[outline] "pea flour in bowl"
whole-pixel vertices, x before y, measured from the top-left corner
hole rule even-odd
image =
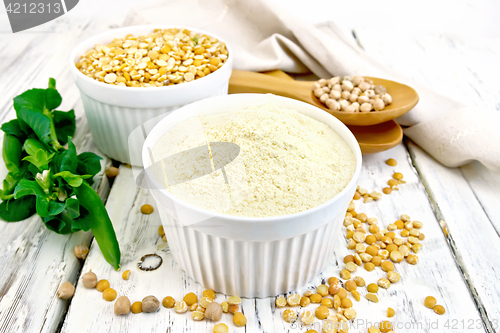
[[[239,155],[224,168],[216,171],[210,170],[204,176],[172,186],[166,186],[167,191],[184,201],[200,208],[229,215],[249,217],[270,217],[297,213],[314,207],[324,203],[342,191],[350,181],[354,173],[356,164],[354,154],[344,140],[327,125],[291,109],[279,107],[275,104],[265,104],[259,106],[213,115],[201,116],[176,125],[153,147],[153,158],[157,161],[171,155],[195,148],[206,142],[230,142],[238,145],[240,149]],[[206,150],[207,160],[211,148],[209,144]],[[170,178],[168,173],[156,177]],[[224,177],[225,171],[228,183]],[[163,182],[169,184],[168,179]]]
[[[146,176],[157,205],[172,255],[181,268],[194,280],[215,291],[247,297],[267,297],[289,292],[305,284],[321,271],[333,254],[336,239],[348,205],[354,194],[361,166],[361,153],[356,140],[348,128],[333,116],[314,106],[291,99],[269,94],[235,94],[202,100],[183,107],[164,118],[150,131],[143,148],[143,160]],[[219,151],[217,145],[229,145],[227,151]]]

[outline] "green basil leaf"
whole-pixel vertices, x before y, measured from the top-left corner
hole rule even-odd
[[[50,216],[50,215],[55,216],[59,214],[63,211],[65,207],[65,203],[63,202],[58,202],[53,200],[49,197],[36,196],[36,211],[41,217],[45,217]]]
[[[53,111],[53,119],[56,129],[57,138],[62,145],[66,144],[68,141],[68,137],[73,137],[75,132],[76,126],[75,115],[74,110],[70,110],[66,112],[62,111]]]
[[[80,216],[77,218],[71,218],[67,210],[65,210],[60,214],[56,216],[51,216],[43,217],[42,220],[48,229],[60,234],[66,234],[80,231],[81,230],[86,231],[90,230],[91,220],[89,212],[84,208],[80,206]]]
[[[15,222],[23,220],[31,216],[35,213],[36,209],[35,200],[36,202],[35,196],[27,196],[22,198],[16,199],[13,198],[0,203],[0,218],[7,222]]]
[[[12,135],[16,137],[22,142],[26,139],[27,135],[27,133],[22,130],[19,123],[18,119],[14,119],[10,121],[2,124],[1,126],[1,130],[5,132],[8,135]]]
[[[25,160],[31,163],[36,166],[39,170],[46,170],[48,169],[48,165],[53,157],[55,153],[49,154],[44,150],[41,150],[41,149],[36,152],[34,156],[29,155],[22,159]]]
[[[47,197],[47,195],[37,182],[33,180],[21,179],[15,188],[14,193],[14,199],[18,199],[25,196],[30,196],[34,195],[38,196]]]
[[[67,198],[65,202],[65,211],[68,216],[73,219],[79,218],[80,214],[80,207],[79,200],[74,198]]]
[[[91,185],[93,184],[93,178],[96,174],[100,172],[101,166],[100,160],[102,160],[102,158],[96,154],[89,152],[85,152],[77,155],[78,164],[78,168],[77,170],[79,174],[89,175],[93,176],[86,181]]]
[[[75,187],[79,187],[82,183],[83,179],[87,179],[93,176],[87,175],[75,175],[68,171],[63,171],[54,175],[54,177],[62,177],[70,186]]]
[[[54,170],[57,173],[65,171],[75,174],[77,170],[79,162],[77,158],[76,148],[70,139],[68,145],[68,149],[62,149],[57,152],[53,160],[53,164]]]
[[[87,210],[83,207],[80,207],[80,211],[81,213],[80,217],[77,218],[72,220],[72,225],[71,227],[73,232],[79,231],[81,230],[86,231],[90,230],[92,223],[91,216]]]
[[[14,98],[14,105],[21,130],[28,131],[30,127],[42,142],[52,145],[57,149],[61,147],[58,141],[57,136],[52,118],[53,117],[52,110],[56,108],[61,104],[62,100],[61,96],[55,88],[55,80],[49,79],[49,89],[31,89]]]
[[[71,226],[71,220],[69,220],[69,223],[66,223],[63,217],[62,218],[63,214],[61,214],[57,216],[52,216],[42,217],[42,222],[46,225],[47,229],[59,234],[67,234],[72,233]]]

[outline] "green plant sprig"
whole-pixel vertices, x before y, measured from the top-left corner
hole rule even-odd
[[[102,201],[96,192],[92,189],[93,177],[101,170],[100,157],[94,153],[86,152],[77,155],[75,146],[71,140],[75,132],[76,123],[73,109],[67,112],[54,110],[61,105],[62,99],[55,87],[55,80],[51,78],[47,89],[31,89],[14,98],[14,106],[17,118],[1,125],[1,130],[5,132],[3,143],[2,155],[8,173],[3,182],[3,187],[0,191],[0,218],[7,222],[15,222],[23,220],[31,216],[36,212],[48,229],[60,234],[91,230],[106,260],[117,270],[120,266],[120,249],[113,226]]]

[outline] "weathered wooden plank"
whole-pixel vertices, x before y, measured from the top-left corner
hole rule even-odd
[[[498,213],[500,174],[487,169],[476,162],[457,169],[445,168],[416,146],[410,143],[408,147],[412,155],[413,163],[420,173],[438,218],[446,221],[449,245],[463,274],[489,332],[498,331],[499,301],[500,289],[495,287],[496,269],[492,263],[497,262],[496,256],[492,254],[500,248],[500,240],[498,232],[500,224],[500,217]],[[360,29],[357,34],[367,52],[382,63],[415,80],[426,84],[437,91],[468,104],[491,109],[498,108],[500,85],[496,79],[500,73],[500,69],[491,67],[492,56],[500,52],[497,43],[489,43],[487,39],[471,40],[464,41],[450,36],[439,34],[413,35],[400,31],[385,31],[383,38],[367,29]]]
[[[394,285],[387,291],[379,291],[380,303],[373,304],[364,299],[354,305],[360,321],[355,329],[365,332],[368,321],[374,323],[384,319],[388,305],[396,309],[396,315],[392,320],[394,324],[406,327],[405,331],[435,332],[429,323],[438,323],[440,331],[453,331],[445,327],[447,321],[465,318],[481,323],[476,308],[448,247],[419,178],[409,162],[409,158],[403,145],[381,154],[365,156],[362,174],[359,182],[362,187],[380,191],[395,170],[402,172],[407,182],[400,190],[376,202],[366,203],[356,202],[357,210],[379,218],[381,227],[394,222],[402,212],[426,223],[422,231],[427,235],[423,250],[419,252],[420,262],[416,267],[403,263],[396,266],[402,277],[402,281]],[[94,245],[82,271],[92,270],[101,278],[108,279],[119,295],[127,295],[133,303],[152,293],[161,301],[167,294],[179,300],[188,292],[202,293],[203,287],[185,276],[174,261],[157,232],[160,221],[157,212],[147,217],[139,212],[141,204],[149,203],[155,205],[153,199],[146,190],[136,188],[130,169],[121,166],[120,173],[113,186],[107,204],[107,208],[115,225],[123,254],[122,270],[130,269],[132,273],[129,281],[122,280],[120,272],[116,272],[103,259],[98,248]],[[189,313],[180,315],[169,309],[161,308],[158,313],[133,315],[118,317],[113,314],[113,304],[103,300],[100,293],[95,290],[84,289],[80,280],[62,329],[63,332],[72,332],[78,328],[84,331],[94,331],[102,327],[123,328],[130,332],[138,330],[167,330],[171,332],[210,332],[213,325],[210,321],[194,322]],[[281,315],[284,309],[275,309],[273,298],[261,299],[243,299],[242,308],[248,320],[246,332],[292,332],[296,329],[282,320]],[[338,276],[342,258],[351,252],[347,249],[343,231],[338,231],[338,249],[325,270],[306,286],[300,289],[301,293],[320,284],[331,275]],[[154,252],[162,256],[164,263],[157,271],[143,272],[137,269],[136,264],[142,255]],[[440,317],[423,305],[423,297],[433,294],[449,313]],[[386,275],[379,269],[370,273],[361,268],[354,274],[364,277],[368,284]],[[230,315],[224,315],[222,321],[228,323],[232,331],[239,332],[246,329],[234,327]],[[383,162],[390,157],[396,158],[400,164],[395,168],[389,167]],[[227,297],[218,293],[216,300],[222,301]],[[360,288],[362,295],[366,294],[365,288]],[[314,310],[316,306],[312,305],[308,307]]]

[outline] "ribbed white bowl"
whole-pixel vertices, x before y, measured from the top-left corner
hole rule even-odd
[[[149,185],[156,202],[173,257],[183,270],[194,280],[215,291],[247,297],[266,297],[285,293],[296,289],[309,281],[321,271],[333,253],[337,236],[348,205],[354,194],[361,166],[361,153],[358,143],[347,127],[334,117],[320,109],[308,104],[279,96],[258,94],[236,94],[226,96],[216,97],[193,103],[171,113],[156,125],[149,134],[143,147],[142,156]],[[150,152],[163,135],[176,125],[199,115],[203,115],[240,110],[247,107],[254,107],[269,103],[273,103],[280,107],[294,109],[328,125],[345,140],[353,152],[356,160],[356,169],[353,177],[344,190],[326,203],[299,213],[275,217],[258,218],[238,217],[206,211],[182,201],[164,189],[155,178],[151,168]]]
[[[141,88],[137,87],[122,87],[103,83],[87,77],[76,68],[75,64],[86,51],[93,48],[98,43],[109,43],[115,38],[122,38],[131,33],[137,36],[153,32],[154,29],[164,29],[176,27],[169,25],[141,25],[111,30],[88,39],[78,45],[70,55],[70,67],[76,84],[79,88],[92,136],[98,148],[109,157],[125,163],[142,166],[141,158],[131,160],[131,156],[139,156],[144,140],[133,139],[129,146],[129,135],[146,122],[154,118],[167,115],[168,113],[192,102],[214,96],[226,95],[228,90],[228,84],[232,69],[233,55],[230,46],[226,44],[228,49],[228,59],[221,68],[207,76],[197,80],[173,86]],[[219,37],[199,29],[182,27],[187,29],[215,37],[222,41]]]

